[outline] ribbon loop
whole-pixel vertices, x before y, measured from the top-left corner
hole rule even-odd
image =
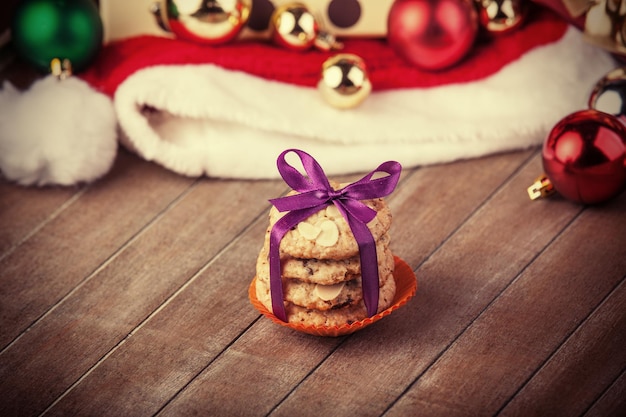
[[[277,161],[278,170],[281,176],[290,187],[296,191],[301,192],[318,189],[332,189],[325,173],[322,168],[316,160],[306,153],[297,149],[288,149],[280,154]],[[308,177],[304,176],[295,168],[286,161],[285,156],[291,152],[297,153],[302,163],[304,169]]]
[[[387,196],[395,189],[401,172],[401,165],[394,161],[385,162],[359,180],[338,190],[333,189],[323,169],[315,159],[305,152],[297,149],[289,149],[282,152],[277,159],[277,167],[282,177],[289,186],[300,193],[269,200],[281,212],[289,212],[275,223],[270,234],[269,260],[270,272],[270,291],[274,315],[281,320],[287,321],[283,298],[280,256],[280,243],[285,234],[299,223],[329,205],[334,204],[348,224],[359,247],[363,296],[368,316],[376,314],[378,306],[379,286],[378,265],[375,241],[367,225],[378,213],[361,201]],[[307,175],[304,175],[286,161],[285,157],[291,151],[298,156]],[[388,175],[373,179],[380,172]]]

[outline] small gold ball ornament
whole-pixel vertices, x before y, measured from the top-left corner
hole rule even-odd
[[[509,32],[517,28],[522,25],[526,18],[527,12],[527,7],[526,0],[475,0],[480,24],[488,32],[495,35]]]
[[[275,9],[271,16],[270,21],[272,29],[272,38],[275,43],[289,49],[299,51],[304,51],[314,47],[323,50],[339,49],[343,46],[330,34],[320,29],[318,22],[306,5],[298,2],[292,3],[285,3]]]
[[[352,54],[338,54],[324,61],[322,66],[321,77],[318,83],[318,89],[323,99],[332,106],[339,109],[347,109],[359,106],[369,95],[372,89],[365,62],[359,56]]]
[[[177,38],[207,44],[221,44],[229,41],[237,36],[249,19],[252,6],[252,0],[159,0],[152,4],[151,11],[160,27],[165,31],[173,33]]]

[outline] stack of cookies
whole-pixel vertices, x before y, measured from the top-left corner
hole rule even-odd
[[[288,321],[305,325],[336,326],[350,324],[368,317],[362,293],[361,278],[361,267],[358,245],[346,221],[334,205],[329,205],[297,225],[286,233],[280,244],[281,272],[285,309]],[[388,232],[391,224],[391,212],[382,198],[361,201],[378,212],[376,217],[367,224],[376,243],[379,279],[379,300],[377,312],[381,312],[392,305],[396,290],[396,284],[393,276],[394,268],[394,257],[389,247],[390,239]],[[270,211],[270,223],[265,236],[265,242],[257,260],[256,299],[272,312],[269,265],[269,238],[273,225],[284,215],[273,207]]]

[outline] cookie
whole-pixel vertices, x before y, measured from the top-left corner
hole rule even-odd
[[[358,254],[350,258],[340,260],[318,259],[302,259],[289,257],[285,255],[281,261],[282,276],[285,278],[296,279],[315,284],[330,285],[354,279],[361,272],[360,259]],[[389,247],[390,238],[388,234],[384,234],[376,243],[376,247],[379,267],[379,274],[383,275],[393,270],[394,266],[393,256]],[[256,270],[258,276],[265,280],[269,279],[268,241],[262,249],[257,259]]]
[[[356,304],[363,299],[361,276],[356,276],[354,279],[331,285],[312,284],[295,279],[289,279],[283,280],[283,294],[284,300],[293,304],[310,309],[325,310],[334,309]],[[379,275],[379,286],[384,286],[387,280],[392,279],[392,272]],[[266,289],[270,289],[269,279],[265,280],[257,276],[259,288]]]
[[[291,323],[297,323],[316,326],[339,326],[353,323],[368,317],[366,308],[363,299],[355,304],[328,310],[319,310],[302,307],[289,302],[285,302],[285,308],[287,316],[287,320]],[[376,313],[380,313],[392,305],[396,290],[396,285],[395,280],[392,275],[379,290],[379,304]],[[272,311],[271,302],[271,298],[269,287],[264,286],[258,279],[256,283],[257,296],[258,300],[270,311]]]
[[[348,224],[335,205],[332,204],[315,213],[287,232],[281,241],[280,246],[281,254],[296,258],[321,259],[329,259],[338,260],[350,258],[358,254],[359,249],[355,238]],[[376,217],[367,224],[375,241],[389,230],[391,223],[391,212],[382,197],[363,201],[362,202],[377,212]],[[269,234],[274,224],[285,214],[272,207],[269,214],[270,224],[265,235]]]

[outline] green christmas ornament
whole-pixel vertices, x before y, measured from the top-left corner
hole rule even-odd
[[[101,47],[103,38],[103,26],[98,9],[93,0],[23,0],[17,7],[11,26],[13,45],[19,56],[42,71],[49,72],[51,61],[56,58],[62,61],[68,59],[74,71],[80,71],[88,66],[95,57]]]

